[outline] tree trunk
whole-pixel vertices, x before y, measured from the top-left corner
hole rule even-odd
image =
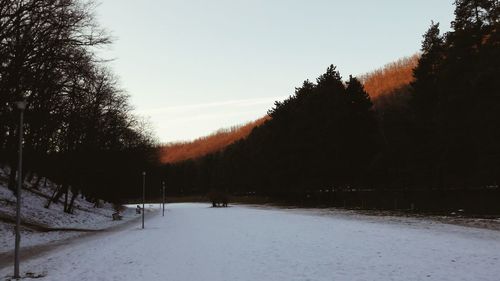
[[[32,171],[27,172],[29,173],[25,173],[25,178],[26,178],[28,183],[31,183],[34,177],[34,172]]]
[[[45,204],[45,208],[50,208],[51,203],[54,202],[55,202],[55,197],[61,188],[61,185],[59,185],[54,191],[52,195],[48,200],[46,206]]]
[[[17,163],[15,163],[11,162],[11,166],[9,178],[8,189],[12,190],[14,193],[15,195],[16,193],[16,179],[17,167]]]
[[[74,202],[78,194],[78,191],[77,190],[73,190],[73,187],[72,190],[72,194],[70,202],[68,206],[67,210],[64,211],[67,213],[71,213],[72,215],[73,211]]]
[[[39,175],[38,174],[37,179],[35,183],[32,187],[32,188],[37,189],[39,188],[39,185],[42,177]]]
[[[53,200],[54,203],[58,202],[61,197],[67,189],[68,188],[66,184],[62,184],[58,189],[58,191],[55,196]]]
[[[65,191],[64,207],[63,209],[65,213],[67,211],[68,203],[68,196],[69,188],[70,187],[66,186]]]

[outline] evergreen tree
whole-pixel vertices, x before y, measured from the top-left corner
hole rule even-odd
[[[418,66],[415,68],[414,73],[415,80],[412,84],[413,89],[417,93],[414,97],[414,106],[416,117],[421,125],[429,131],[434,130],[433,117],[436,113],[437,99],[437,86],[441,64],[444,57],[444,39],[440,34],[439,23],[432,23],[430,27],[423,37],[422,48],[421,47],[422,54],[419,60]]]

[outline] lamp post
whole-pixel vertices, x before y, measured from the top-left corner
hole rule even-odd
[[[14,273],[14,278],[19,278],[19,259],[20,237],[21,209],[21,199],[22,177],[22,153],[23,131],[24,111],[26,107],[26,101],[20,101],[15,103],[20,112],[19,132],[18,163],[18,178],[16,194],[17,195],[16,206],[16,215],[15,238],[15,250]]]
[[[145,180],[146,172],[144,171],[142,172],[143,180],[143,195],[142,202],[143,200],[142,209],[142,229],[144,229],[144,225],[145,211]]]
[[[164,216],[165,210],[165,181],[162,182],[163,197],[162,202],[163,202],[162,207],[162,216]]]

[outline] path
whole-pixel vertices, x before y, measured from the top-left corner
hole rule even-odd
[[[23,247],[21,243],[20,259],[23,261],[29,260],[46,254],[53,251],[67,247],[93,239],[98,239],[103,236],[108,235],[111,233],[118,232],[140,224],[141,216],[137,216],[137,217],[114,226],[103,229],[93,229],[71,228],[52,228],[47,226],[34,224],[22,225],[42,232],[76,232],[74,236],[48,243],[39,245]],[[14,257],[14,251],[4,253],[0,253],[0,270],[10,266],[11,268]],[[153,216],[157,214],[158,210],[151,209],[146,214],[146,222]]]

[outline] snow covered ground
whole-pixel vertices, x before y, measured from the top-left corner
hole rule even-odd
[[[109,222],[111,216],[114,211],[112,207],[109,203],[103,205],[102,208],[93,208],[94,204],[87,201],[78,196],[75,202],[74,214],[68,214],[63,212],[63,204],[51,204],[50,208],[44,208],[48,199],[30,191],[22,189],[22,220],[37,223],[52,227],[76,228],[80,227],[98,229],[103,227],[103,223]],[[15,211],[16,197],[7,188],[5,184],[0,183],[0,213],[13,217],[15,216]],[[40,187],[36,191],[50,197],[53,191],[53,185],[51,184],[47,187]]]
[[[23,248],[46,244],[74,237],[81,235],[81,232],[73,232],[61,231],[45,232],[35,231],[30,229],[22,228],[21,233],[21,247]],[[15,226],[11,224],[0,223],[0,254],[12,251],[14,250],[15,236]]]
[[[287,210],[241,206],[226,208],[209,208],[209,204],[170,204],[164,217],[156,215],[146,221],[146,230],[141,230],[139,225],[133,225],[121,231],[82,240],[67,247],[49,253],[42,257],[22,262],[21,271],[45,275],[40,280],[121,280],[169,280],[173,281],[224,280],[267,280],[454,280],[500,280],[500,232],[496,231],[445,224],[419,219],[403,218],[386,220],[382,217],[374,217],[339,214],[315,210]],[[0,270],[0,277],[12,274],[10,267]]]
[[[94,204],[87,201],[79,196],[75,201],[74,213],[70,214],[63,212],[63,203],[52,203],[50,208],[45,208],[48,199],[52,195],[55,185],[49,181],[46,187],[43,183],[35,190],[31,191],[24,189],[22,191],[22,202],[21,213],[23,222],[34,224],[36,227],[22,227],[21,238],[21,247],[30,247],[38,245],[42,245],[78,236],[83,232],[73,231],[47,231],[61,228],[68,229],[98,230],[103,229],[126,222],[137,217],[134,210],[129,209],[124,212],[124,217],[122,221],[112,221],[112,213],[115,212],[112,205],[108,203],[103,203],[101,208],[94,208]],[[8,168],[0,169],[0,255],[13,251],[14,247],[14,227],[13,222],[15,215],[16,198],[11,191],[7,188]],[[25,185],[29,187],[32,185],[26,182]]]

